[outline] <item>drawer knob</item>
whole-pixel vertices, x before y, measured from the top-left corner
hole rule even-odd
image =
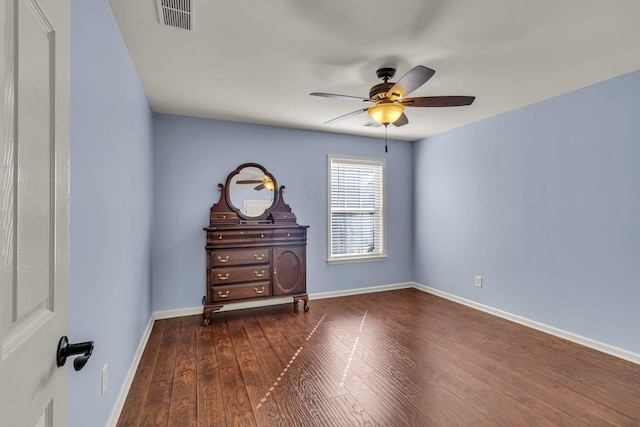
[[[263,252],[261,255],[260,253],[260,257],[258,254],[254,254],[255,259],[257,260],[261,260],[265,258],[265,254]]]
[[[288,231],[287,233],[287,237],[290,237],[290,233]]]
[[[218,295],[220,298],[224,298],[228,297],[230,292],[229,291],[228,289],[224,294],[220,291],[218,291]]]
[[[262,238],[264,238],[264,234],[262,232],[260,236]]]
[[[260,288],[262,289],[254,288],[256,294],[260,294],[264,293],[265,289],[265,287],[263,286]]]
[[[225,258],[223,259],[219,256],[218,255],[217,259],[220,263],[224,263],[228,262],[229,258],[229,256],[225,256]]]
[[[227,272],[223,277],[221,273],[217,274],[218,279],[221,280],[227,280],[230,276],[229,272],[228,274]]]
[[[223,238],[221,234],[220,234],[218,238],[220,240],[224,239]]]
[[[263,270],[259,273],[258,271],[254,271],[255,276],[258,277],[263,277],[265,275],[265,271]]]

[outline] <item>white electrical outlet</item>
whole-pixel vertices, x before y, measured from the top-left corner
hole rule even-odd
[[[108,366],[109,365],[105,364],[101,371],[101,394],[104,395],[106,391],[108,384]]]
[[[475,286],[478,287],[482,287],[482,277],[480,276],[475,276]]]

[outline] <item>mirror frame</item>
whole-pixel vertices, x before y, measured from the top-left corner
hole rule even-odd
[[[278,204],[280,191],[275,177],[263,166],[257,163],[245,163],[240,165],[228,175],[224,188],[224,196],[227,206],[238,215],[238,217],[246,221],[258,221],[266,219],[271,212]],[[263,171],[264,175],[268,176],[272,179],[274,187],[273,194],[273,202],[260,216],[248,216],[243,213],[241,208],[235,206],[232,202],[230,193],[232,180],[237,175],[246,167],[254,167]]]

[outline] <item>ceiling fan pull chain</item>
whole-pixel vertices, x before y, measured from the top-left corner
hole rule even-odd
[[[385,124],[385,153],[389,152],[388,151],[387,143],[387,139],[388,135],[387,136],[388,130],[388,124]]]

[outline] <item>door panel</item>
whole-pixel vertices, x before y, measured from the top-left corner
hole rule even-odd
[[[70,17],[69,0],[4,0],[0,7],[0,25],[3,33],[0,52],[0,256],[0,426],[63,426],[67,424],[67,371],[56,367],[55,354],[58,341],[68,330],[68,264],[69,66],[69,39]]]
[[[273,248],[274,269],[273,280],[273,289],[274,295],[284,295],[301,293],[305,293],[305,278],[306,274],[305,267],[305,247],[288,247],[286,248]]]
[[[15,244],[15,270],[17,275],[13,290],[16,300],[14,319],[20,322],[37,310],[37,315],[32,320],[40,319],[48,313],[50,308],[51,232],[50,209],[52,197],[51,184],[54,180],[52,168],[55,137],[52,132],[51,120],[53,103],[52,66],[51,62],[54,56],[54,47],[51,26],[37,9],[21,0],[18,4],[18,77],[17,96],[18,144],[15,151],[17,180],[14,190],[15,201],[14,222],[16,227]]]

